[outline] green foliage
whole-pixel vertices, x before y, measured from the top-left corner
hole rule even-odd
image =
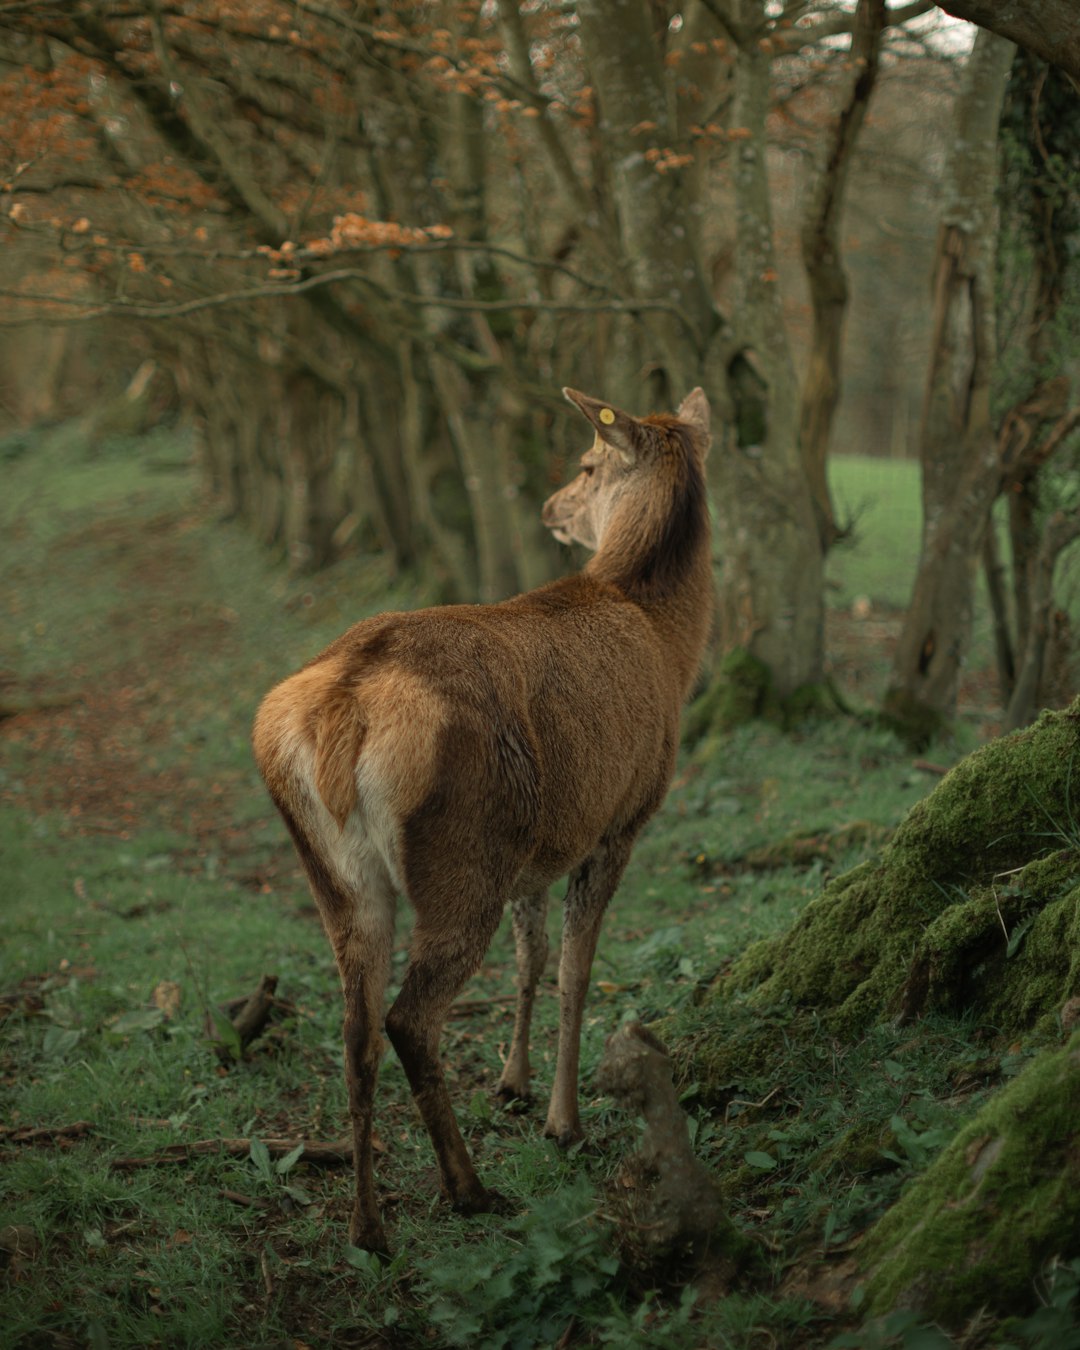
[[[1007,1324],[1006,1333],[1011,1339],[1001,1344],[1000,1350],[1074,1350],[1080,1350],[1080,1257],[1065,1261],[1052,1261],[1038,1284],[1039,1306],[1028,1316]]]
[[[431,1293],[430,1316],[448,1345],[500,1350],[555,1343],[575,1318],[588,1319],[610,1307],[610,1288],[619,1268],[609,1225],[598,1218],[593,1188],[583,1179],[554,1195],[535,1201],[524,1215],[510,1221],[494,1239],[476,1241],[419,1263],[418,1271]]]

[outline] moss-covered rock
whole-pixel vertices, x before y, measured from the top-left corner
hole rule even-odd
[[[978,1308],[1002,1315],[1024,1311],[1036,1301],[1031,1275],[1056,1255],[1075,1256],[1080,1223],[1080,1035],[1075,1033],[1066,1046],[1043,1051],[1022,1074],[993,1096],[875,1226],[860,1251],[859,1264],[868,1273],[865,1307],[872,1314],[910,1307],[950,1328],[958,1328]]]
[[[960,762],[928,797],[914,807],[881,855],[831,882],[787,934],[751,946],[714,991],[717,998],[743,993],[752,1006],[814,1009],[834,1033],[852,1036],[883,1016],[911,1017],[927,1009],[972,1010],[1006,1034],[1051,1025],[1056,1009],[1080,988],[1080,699],[1064,712],[1044,714],[1034,726],[989,744]]]

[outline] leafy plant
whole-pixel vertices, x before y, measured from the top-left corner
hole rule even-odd
[[[276,1192],[279,1187],[299,1205],[308,1205],[312,1204],[312,1198],[303,1188],[288,1180],[290,1173],[304,1152],[304,1141],[300,1142],[287,1154],[277,1160],[273,1160],[265,1143],[254,1136],[251,1140],[249,1157],[264,1185],[270,1190]]]
[[[571,1321],[607,1308],[610,1300],[607,1291],[620,1267],[612,1249],[610,1227],[597,1215],[592,1187],[584,1177],[571,1186],[536,1203],[526,1214],[508,1223],[500,1237],[466,1245],[423,1262],[418,1271],[432,1295],[430,1316],[449,1345],[494,1350],[556,1343]]]
[[[1056,1350],[1080,1350],[1080,1258],[1065,1262],[1054,1262],[1046,1273],[1038,1290],[1041,1306],[1028,1316],[1014,1323],[1009,1329],[1009,1334],[1019,1339],[1002,1343],[999,1350]]]

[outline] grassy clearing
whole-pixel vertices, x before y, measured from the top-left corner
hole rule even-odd
[[[839,607],[848,608],[860,596],[885,609],[901,609],[908,604],[918,558],[922,518],[918,462],[912,460],[833,455],[829,464],[829,482],[841,526],[849,530],[848,539],[830,556],[828,568],[830,599]]]
[[[509,1037],[512,954],[506,924],[448,1026],[443,1045],[460,1118],[485,1179],[515,1201],[515,1215],[459,1220],[440,1202],[432,1154],[394,1056],[385,1059],[378,1106],[378,1183],[398,1255],[386,1263],[347,1247],[348,1173],[252,1156],[211,1155],[169,1166],[117,1168],[166,1144],[224,1137],[337,1139],[345,1129],[337,984],[328,946],[247,751],[251,714],[267,687],[363,614],[425,600],[368,559],[309,580],[288,579],[240,530],[213,520],[200,505],[181,443],[167,436],[88,450],[62,429],[7,459],[0,536],[0,695],[15,715],[0,725],[0,861],[6,938],[0,956],[0,1075],[5,1133],[0,1134],[0,1342],[5,1346],[228,1346],[825,1345],[840,1329],[847,1305],[828,1282],[858,1234],[956,1131],[984,1090],[1024,1058],[986,1054],[954,1022],[875,1032],[855,1046],[826,1038],[784,1060],[782,1024],[769,1027],[783,1072],[768,1079],[754,1043],[722,1106],[683,1084],[698,1151],[719,1177],[734,1220],[761,1248],[760,1266],[726,1299],[696,1298],[709,1281],[642,1275],[620,1265],[603,1199],[637,1128],[588,1089],[606,1036],[625,1019],[655,1020],[691,1006],[714,974],[753,939],[784,930],[826,879],[864,858],[932,783],[884,733],[842,723],[786,738],[764,725],[738,731],[715,761],[687,764],[637,851],[605,924],[583,1044],[585,1148],[565,1156],[540,1137],[541,1105],[521,1113],[499,1109],[490,1096]],[[206,1026],[207,1008],[249,991],[269,971],[294,1009],[229,1069],[217,1061]],[[541,1099],[550,1083],[556,1007],[553,967],[539,1001],[534,1060]],[[89,1121],[84,1134],[19,1143],[16,1129],[66,1127]],[[408,916],[402,915],[395,971],[404,969]],[[898,601],[883,568],[880,599]]]

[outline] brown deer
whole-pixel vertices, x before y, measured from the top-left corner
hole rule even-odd
[[[481,1184],[456,1122],[438,1055],[441,1031],[452,1001],[482,961],[508,898],[512,903],[519,993],[513,1040],[497,1090],[504,1098],[525,1098],[529,1088],[528,1036],[534,993],[548,951],[545,926],[548,884],[569,872],[559,973],[560,1013],[557,1065],[545,1132],[564,1145],[581,1136],[577,1094],[581,1017],[600,925],[640,829],[663,800],[675,763],[680,709],[695,677],[709,628],[712,598],[709,522],[702,466],[710,435],[708,401],[696,388],[675,414],[637,418],[572,389],[563,390],[597,431],[576,478],[546,502],[541,518],[561,542],[578,541],[595,552],[583,571],[507,601],[387,614],[360,622],[265,698],[254,722],[254,748],[260,771],[291,833],[336,958],[343,988],[345,1064],[357,1186],[349,1239],[368,1250],[387,1248],[372,1173],[372,1115],[398,894],[405,894],[416,913],[408,969],[385,1023],[436,1151],[445,1192],[457,1210],[472,1213],[497,1208],[502,1198]]]

